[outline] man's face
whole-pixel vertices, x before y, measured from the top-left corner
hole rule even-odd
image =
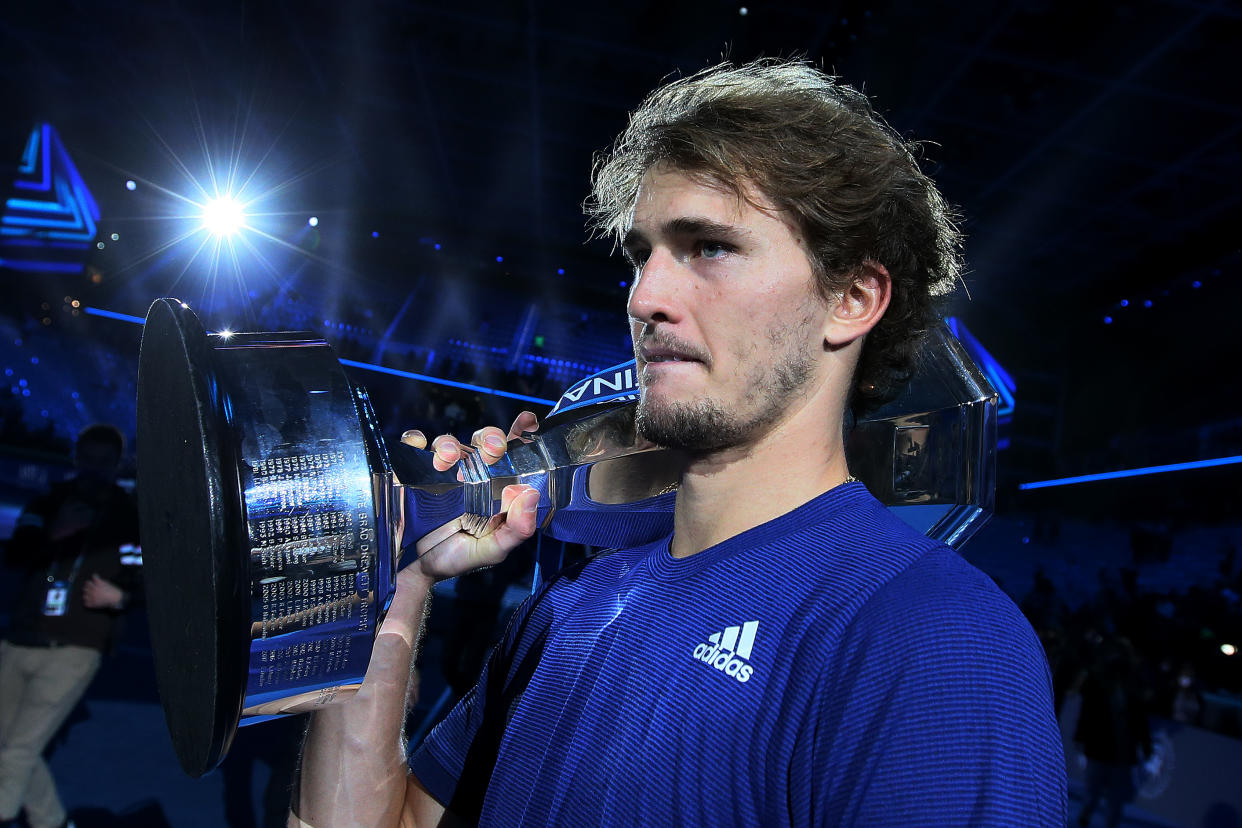
[[[85,440],[78,443],[75,449],[75,464],[79,471],[78,480],[84,486],[110,484],[117,478],[121,456],[113,444],[91,440]]]
[[[642,436],[662,446],[702,452],[747,444],[780,420],[789,405],[816,378],[823,346],[823,324],[830,307],[817,295],[812,267],[792,222],[773,209],[758,209],[750,201],[766,207],[768,202],[751,189],[743,200],[725,188],[708,185],[671,169],[658,166],[648,171],[641,185],[632,227],[622,245],[635,270],[628,306],[642,396],[637,411],[637,425]]]

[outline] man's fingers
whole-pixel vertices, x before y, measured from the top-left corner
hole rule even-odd
[[[424,450],[427,446],[427,437],[419,430],[413,428],[402,433],[400,439],[402,443]]]
[[[501,493],[500,511],[507,514],[512,504],[514,499],[528,491],[536,491],[531,487],[524,484],[511,484],[504,487]]]
[[[458,440],[451,435],[439,435],[432,443],[431,448],[435,455],[433,459],[433,467],[438,471],[446,471],[453,467],[462,457],[462,449]]]
[[[497,543],[507,549],[511,549],[535,533],[539,495],[537,490],[525,485],[511,485],[502,490],[502,504],[505,514],[505,520],[496,529],[494,536]]]
[[[529,411],[522,411],[515,419],[509,431],[508,438],[510,440],[519,438],[525,432],[532,432],[537,430],[539,426],[538,418],[535,414]]]
[[[490,465],[505,455],[507,447],[505,433],[497,427],[484,427],[475,432],[471,441],[474,446],[478,447],[486,464]]]

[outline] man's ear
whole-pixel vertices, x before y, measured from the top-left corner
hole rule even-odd
[[[827,346],[834,348],[845,346],[863,336],[876,326],[887,309],[891,298],[891,278],[886,268],[880,263],[868,260],[856,272],[852,281],[835,301],[825,321],[824,341]]]

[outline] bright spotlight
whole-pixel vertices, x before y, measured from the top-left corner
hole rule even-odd
[[[1220,650],[1224,655],[1229,656],[1236,654],[1237,648],[1233,644],[1225,643],[1220,646]]]
[[[204,207],[202,218],[204,228],[216,236],[227,236],[235,234],[244,227],[245,221],[243,206],[235,200],[229,197],[211,199]]]
[[[228,328],[224,328],[217,332],[221,339],[228,340],[235,334]]]
[[[308,225],[311,227],[318,227],[319,219],[315,216],[311,216],[308,220]]]

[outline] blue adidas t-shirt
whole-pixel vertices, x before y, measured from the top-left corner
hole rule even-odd
[[[549,582],[516,615],[474,689],[431,734],[411,759],[412,770],[429,792],[458,816],[490,825],[1065,825],[1065,769],[1044,653],[1024,617],[992,581],[943,545],[919,535],[878,503],[861,484],[846,484],[774,520],[688,558],[671,558],[668,540],[597,557]]]

